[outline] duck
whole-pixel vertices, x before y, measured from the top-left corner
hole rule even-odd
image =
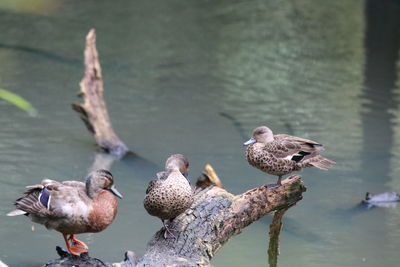
[[[117,211],[117,199],[114,197],[122,198],[122,196],[117,190],[114,185],[113,175],[108,170],[100,169],[92,172],[88,175],[85,182],[75,181],[66,181],[60,182],[49,179],[45,179],[39,184],[28,186],[24,196],[15,200],[16,209],[6,215],[11,216],[26,215],[34,222],[44,225],[48,229],[54,229],[62,234],[68,250],[73,255],[77,256],[84,252],[88,252],[88,246],[83,242],[75,238],[75,234],[88,233],[94,233],[102,231],[110,225],[116,217]]]
[[[362,204],[366,204],[367,208],[370,209],[374,207],[393,208],[397,206],[400,202],[400,195],[395,192],[386,192],[375,194],[373,194],[369,192],[367,192],[364,200],[362,200]]]
[[[314,141],[298,137],[285,134],[280,134],[274,135],[271,129],[266,126],[259,126],[253,130],[251,138],[244,143],[245,148],[245,157],[250,165],[266,173],[278,176],[277,184],[272,187],[281,185],[282,176],[290,173],[294,171],[300,171],[307,167],[315,167],[326,171],[336,163],[320,155],[320,154],[324,149],[323,145]]]
[[[162,221],[164,228],[164,238],[168,238],[168,236],[175,236],[169,226],[167,226],[166,222],[172,222],[172,220],[192,206],[194,192],[188,178],[188,173],[189,163],[187,158],[181,154],[173,154],[165,161],[165,170],[156,174],[157,178],[150,181],[146,191],[146,194],[143,203],[145,209],[150,215],[158,217]]]

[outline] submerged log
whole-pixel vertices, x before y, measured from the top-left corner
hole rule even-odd
[[[103,83],[100,64],[98,54],[96,47],[96,37],[95,30],[91,29],[86,38],[86,45],[84,54],[85,70],[84,76],[80,83],[80,91],[79,95],[83,98],[84,102],[83,104],[73,103],[72,106],[74,110],[80,114],[80,118],[82,119],[90,133],[94,136],[96,142],[101,149],[119,158],[123,157],[129,150],[127,146],[121,141],[114,131],[111,124],[105,102],[103,96]]]
[[[302,194],[306,189],[299,175],[293,175],[283,181],[280,187],[269,189],[265,186],[258,187],[238,195],[234,195],[210,182],[209,186],[196,188],[195,195],[195,200],[191,208],[176,218],[169,224],[174,230],[175,238],[163,238],[163,228],[155,234],[152,240],[148,243],[143,257],[137,260],[132,252],[127,252],[125,260],[118,264],[105,263],[104,266],[190,266],[210,266],[210,261],[218,250],[232,237],[240,233],[245,227],[271,212],[276,211],[285,211],[302,199]],[[76,264],[77,256],[67,256],[62,259],[63,263],[54,261],[45,266],[69,266],[68,257]],[[205,180],[204,176],[213,176],[206,171],[201,179]],[[87,255],[84,256],[87,261]]]
[[[272,221],[270,225],[269,239],[270,237],[269,245],[267,253],[268,253],[268,262],[270,267],[275,267],[277,266],[279,251],[279,244],[280,234],[282,227],[282,220],[283,216],[285,213],[290,207],[289,205],[288,207],[275,211],[275,213]]]

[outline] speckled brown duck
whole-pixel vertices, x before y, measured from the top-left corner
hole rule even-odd
[[[180,154],[174,154],[167,159],[165,165],[165,171],[157,173],[157,179],[155,179],[150,182],[146,191],[146,195],[144,199],[144,206],[148,213],[161,219],[165,229],[164,237],[167,237],[167,233],[173,235],[164,222],[168,220],[171,221],[190,207],[193,202],[193,190],[187,178],[187,173],[189,165],[187,158]]]
[[[322,145],[316,142],[298,137],[282,134],[274,135],[272,131],[266,126],[261,126],[254,129],[251,139],[243,144],[247,146],[245,152],[246,158],[250,165],[257,168],[266,173],[278,176],[277,186],[281,185],[282,176],[290,173],[294,171],[299,171],[306,167],[314,166],[320,169],[326,170],[336,163],[320,155],[320,154],[324,149]]]
[[[49,229],[54,229],[62,233],[69,252],[75,255],[88,251],[88,246],[83,242],[74,237],[75,234],[100,232],[113,222],[117,212],[117,201],[115,196],[122,198],[121,194],[117,191],[113,184],[113,176],[108,170],[98,170],[89,174],[85,183],[77,181],[68,181],[60,182],[48,179],[43,180],[40,184],[27,186],[28,190],[25,192],[25,196],[16,200],[15,205],[17,209],[7,214],[8,216],[27,215],[32,221],[43,225]]]

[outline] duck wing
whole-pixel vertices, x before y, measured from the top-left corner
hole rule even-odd
[[[49,190],[42,184],[38,184],[36,185],[27,186],[28,190],[24,194],[24,196],[16,200],[14,204],[17,208],[17,209],[7,214],[8,216],[12,216],[26,214],[32,214],[36,215],[40,217],[45,217],[51,215],[50,208],[50,204],[51,194]]]
[[[84,182],[76,181],[63,181],[62,184],[68,186],[75,187],[79,189],[84,188],[86,188],[86,184]]]
[[[277,134],[279,135],[274,135],[274,139],[277,140],[284,140],[296,142],[300,143],[304,143],[310,145],[321,146],[323,145],[319,143],[311,140],[295,136],[293,136],[285,134]]]
[[[81,203],[84,198],[88,198],[85,192],[85,184],[81,182],[71,181],[60,182],[48,179],[44,179],[41,184],[28,186],[24,196],[16,200],[15,203],[17,210],[13,211],[8,214],[10,216],[25,214],[31,214],[40,217],[59,217],[57,218],[68,216],[69,209],[74,209],[74,203]]]
[[[147,194],[153,190],[153,188],[157,187],[158,185],[162,183],[162,181],[166,179],[168,177],[165,171],[161,171],[163,172],[159,172],[156,174],[157,178],[150,181],[146,190],[146,194]]]
[[[169,171],[163,171],[159,172],[156,174],[157,178],[153,180],[150,181],[146,190],[146,194],[147,194],[156,187],[160,186],[170,175],[173,171],[171,170],[167,170]]]
[[[283,134],[273,136],[275,141],[271,143],[270,147],[271,153],[273,153],[275,157],[282,158],[286,158],[298,162],[304,159],[314,156],[323,150],[323,146],[320,144],[314,141],[294,136]]]
[[[158,181],[157,178],[156,180],[152,180],[150,181],[146,190],[146,194],[147,194],[153,190],[153,189],[156,185]]]

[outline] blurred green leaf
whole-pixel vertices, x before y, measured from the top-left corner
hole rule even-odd
[[[31,116],[36,116],[37,114],[37,112],[35,108],[26,100],[20,96],[11,92],[7,90],[3,89],[0,88],[0,98],[5,100],[13,104],[19,108],[25,111]]]

